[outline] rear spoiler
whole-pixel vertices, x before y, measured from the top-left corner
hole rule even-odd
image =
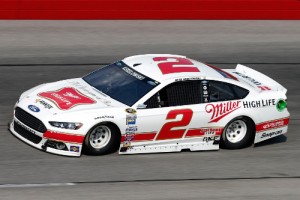
[[[235,70],[231,71],[232,74],[236,77],[242,82],[244,82],[250,85],[255,88],[259,91],[281,91],[284,93],[288,92],[287,91],[287,89],[277,82],[269,77],[255,70],[245,66],[238,64]]]

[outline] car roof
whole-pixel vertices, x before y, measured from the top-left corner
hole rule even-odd
[[[128,57],[122,60],[126,64],[138,72],[147,76],[157,81],[162,82],[169,79],[184,78],[190,77],[193,78],[204,78],[208,77],[216,79],[221,79],[228,78],[237,79],[226,72],[212,66],[190,59],[185,56],[180,55],[164,54],[146,54],[144,55],[139,55]],[[191,68],[192,65],[193,71],[197,72],[185,72],[165,73],[164,75],[159,66],[159,64],[162,68],[165,68],[165,65],[160,65],[162,63],[169,63],[172,69],[172,62],[175,63],[173,69],[175,69],[178,67],[188,67],[183,69]],[[182,64],[176,64],[180,60],[185,62],[190,62],[193,64],[186,64],[188,65]]]

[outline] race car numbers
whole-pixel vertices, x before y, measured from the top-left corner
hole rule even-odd
[[[177,121],[173,121],[165,123],[157,135],[156,140],[178,139],[184,138],[183,137],[186,132],[186,137],[202,137],[208,134],[213,135],[221,135],[223,131],[223,127],[215,127],[197,128],[193,129],[183,128],[190,124],[193,115],[193,111],[190,109],[182,109],[178,110],[171,110],[167,115],[166,120],[176,119],[178,115],[182,115],[181,119]],[[171,130],[174,128],[180,128],[182,129]]]
[[[167,115],[166,120],[175,119],[178,115],[182,115],[182,119],[178,121],[166,122],[168,123],[164,124],[157,136],[156,139],[157,140],[173,139],[177,139],[182,138],[186,130],[187,129],[182,129],[172,130],[170,129],[177,127],[182,127],[187,126],[190,122],[191,120],[193,115],[193,111],[190,109],[181,109],[179,110],[171,110]]]
[[[153,60],[160,63],[157,64],[159,68],[163,74],[177,73],[184,72],[200,72],[200,70],[189,60],[185,58],[177,57],[154,57]],[[173,60],[175,61],[170,61],[169,59]],[[161,61],[165,61],[166,62],[161,62]]]

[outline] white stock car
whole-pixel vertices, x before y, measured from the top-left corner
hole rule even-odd
[[[71,156],[80,156],[83,151],[87,154],[101,155],[119,150],[119,154],[153,153],[160,152],[178,152],[182,150],[198,151],[207,150],[218,150],[219,146],[229,149],[239,149],[288,132],[289,113],[286,107],[286,89],[274,80],[259,72],[239,64],[235,69],[220,69],[179,55],[155,54],[132,56],[97,70],[82,78],[71,79],[39,85],[23,93],[15,106],[14,118],[10,124],[10,130],[14,135],[30,145],[42,150],[56,154]]]

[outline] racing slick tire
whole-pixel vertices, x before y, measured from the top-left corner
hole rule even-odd
[[[112,124],[108,123],[102,123],[93,127],[88,133],[85,138],[83,150],[85,154],[92,155],[103,155],[114,152],[119,148],[120,144],[120,140],[121,136],[120,137],[120,132],[116,126]]]
[[[255,132],[255,127],[254,123],[250,118],[244,117],[239,117],[232,120],[228,123],[223,131],[222,136],[221,135],[220,147],[226,149],[239,149],[247,147],[251,145],[253,141]]]

